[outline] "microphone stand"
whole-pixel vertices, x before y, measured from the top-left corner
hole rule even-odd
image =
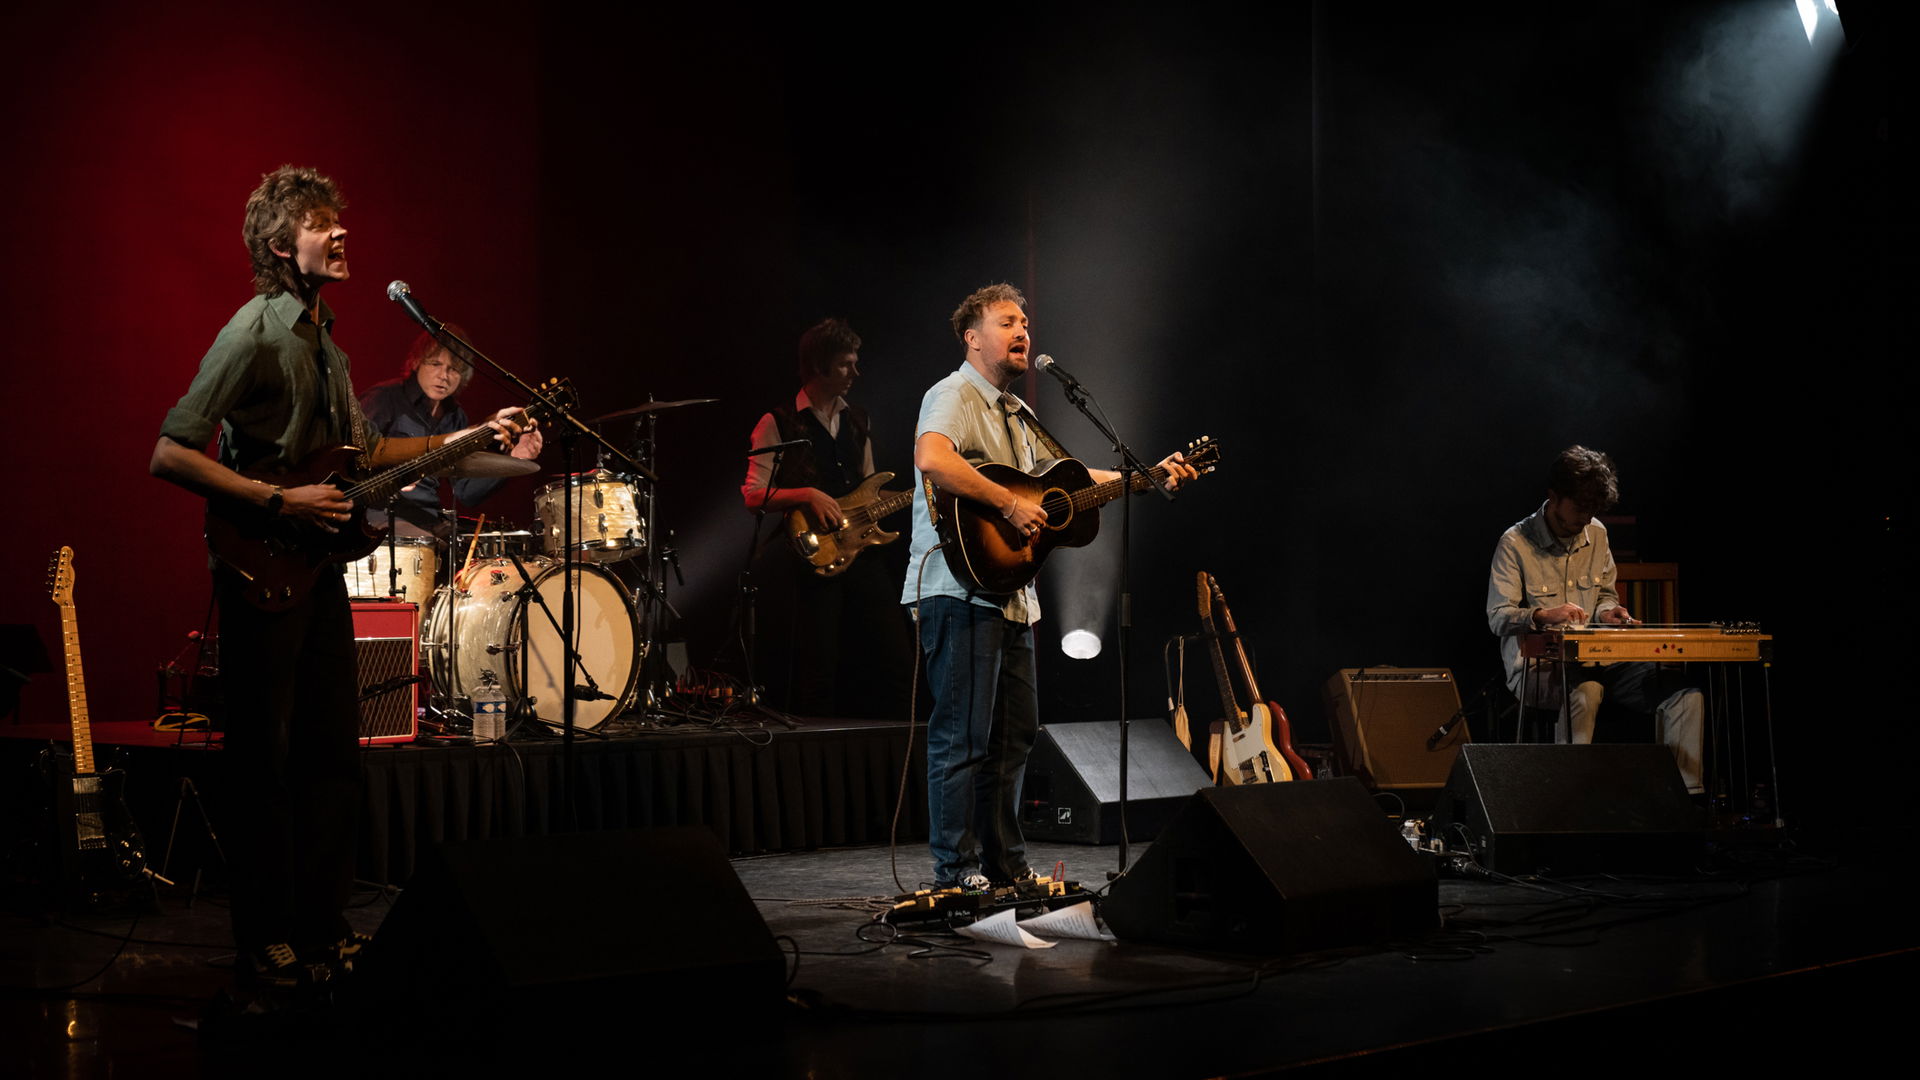
[[[574,594],[578,584],[574,566],[573,475],[573,439],[583,434],[638,474],[657,484],[658,474],[607,441],[564,406],[557,396],[541,393],[504,366],[478,350],[421,310],[402,281],[389,285],[388,298],[400,303],[441,345],[476,369],[483,363],[525,398],[542,403],[561,435],[564,474],[562,552],[565,587],[563,594],[563,670],[571,674],[579,661],[574,635]],[[578,762],[575,750],[575,696],[571,677],[563,683],[563,748],[564,772],[562,802],[567,812],[566,827],[577,829],[578,815],[574,801],[578,790]]]
[[[746,551],[746,560],[739,578],[737,625],[743,637],[742,645],[749,707],[771,718],[789,729],[798,728],[797,722],[783,712],[763,703],[756,673],[757,647],[756,602],[758,588],[753,579],[753,565],[770,498],[778,479],[787,448],[781,446],[774,449],[766,485],[762,492],[762,500],[755,514]]]
[[[1120,840],[1118,850],[1118,870],[1110,876],[1117,878],[1127,872],[1129,858],[1127,819],[1130,718],[1128,702],[1127,679],[1130,666],[1130,641],[1132,622],[1130,580],[1131,504],[1133,474],[1150,477],[1151,471],[1103,418],[1104,412],[1078,382],[1069,376],[1061,379],[1066,398],[1112,445],[1112,449],[1120,458],[1122,518],[1120,559],[1116,572],[1119,603],[1117,637],[1117,648],[1120,671],[1119,685],[1120,740],[1118,769]],[[1163,485],[1154,485],[1170,502],[1175,494]],[[1064,375],[1055,367],[1054,374]]]

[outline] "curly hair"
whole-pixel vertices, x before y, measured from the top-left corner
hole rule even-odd
[[[439,341],[430,333],[423,331],[413,342],[405,355],[402,376],[411,379],[426,360],[445,350]],[[448,360],[460,377],[455,393],[463,392],[471,382],[473,375],[473,368],[463,360],[448,352]],[[463,340],[468,340],[468,335],[464,328],[452,322],[443,323],[444,329]]]
[[[859,351],[863,340],[843,319],[827,317],[803,333],[798,344],[798,377],[803,382],[825,373],[832,362],[846,353]]]
[[[337,213],[346,208],[346,201],[333,180],[314,169],[285,165],[265,175],[247,200],[242,235],[250,256],[255,294],[272,295],[284,292],[299,293],[300,279],[291,259],[275,254],[273,249],[292,251],[298,232],[311,214],[320,209],[330,209]]]
[[[1619,495],[1617,469],[1608,454],[1577,444],[1560,451],[1549,471],[1548,490],[1565,498],[1573,499],[1583,509],[1596,513],[1610,509],[1617,502]]]
[[[997,283],[980,288],[971,294],[956,308],[951,317],[951,324],[957,339],[964,341],[967,329],[979,329],[987,309],[1000,302],[1011,302],[1024,308],[1027,301],[1018,289],[1008,283]]]

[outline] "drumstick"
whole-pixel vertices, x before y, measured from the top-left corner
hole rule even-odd
[[[477,546],[478,537],[483,529],[486,515],[483,511],[477,521],[462,568],[456,576],[455,582],[458,589],[462,591],[466,590],[466,579],[473,564],[473,554]]]

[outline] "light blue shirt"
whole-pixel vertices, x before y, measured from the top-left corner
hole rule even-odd
[[[996,388],[970,364],[963,363],[958,370],[933,385],[924,396],[915,431],[915,443],[926,433],[935,432],[947,437],[961,456],[972,466],[994,461],[1030,472],[1052,460],[1039,444],[1026,418],[1030,411],[1017,396]],[[977,605],[998,609],[1008,620],[1030,625],[1040,620],[1040,606],[1032,583],[1013,594],[971,593],[949,570],[944,553],[933,551],[940,542],[927,504],[925,477],[917,470],[912,516],[911,556],[901,602],[912,606],[918,597],[949,596],[966,599]]]

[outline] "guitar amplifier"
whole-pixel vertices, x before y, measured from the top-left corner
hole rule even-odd
[[[362,697],[359,704],[359,736],[362,743],[373,744],[410,742],[416,738],[419,685],[417,681],[367,698],[368,688],[419,673],[419,605],[412,602],[369,600],[351,602],[358,668],[358,683]]]
[[[1374,790],[1437,792],[1445,785],[1460,745],[1471,740],[1464,719],[1431,750],[1426,740],[1461,707],[1458,689],[1449,668],[1381,668],[1339,669],[1324,685],[1324,695],[1336,749],[1342,768]]]

